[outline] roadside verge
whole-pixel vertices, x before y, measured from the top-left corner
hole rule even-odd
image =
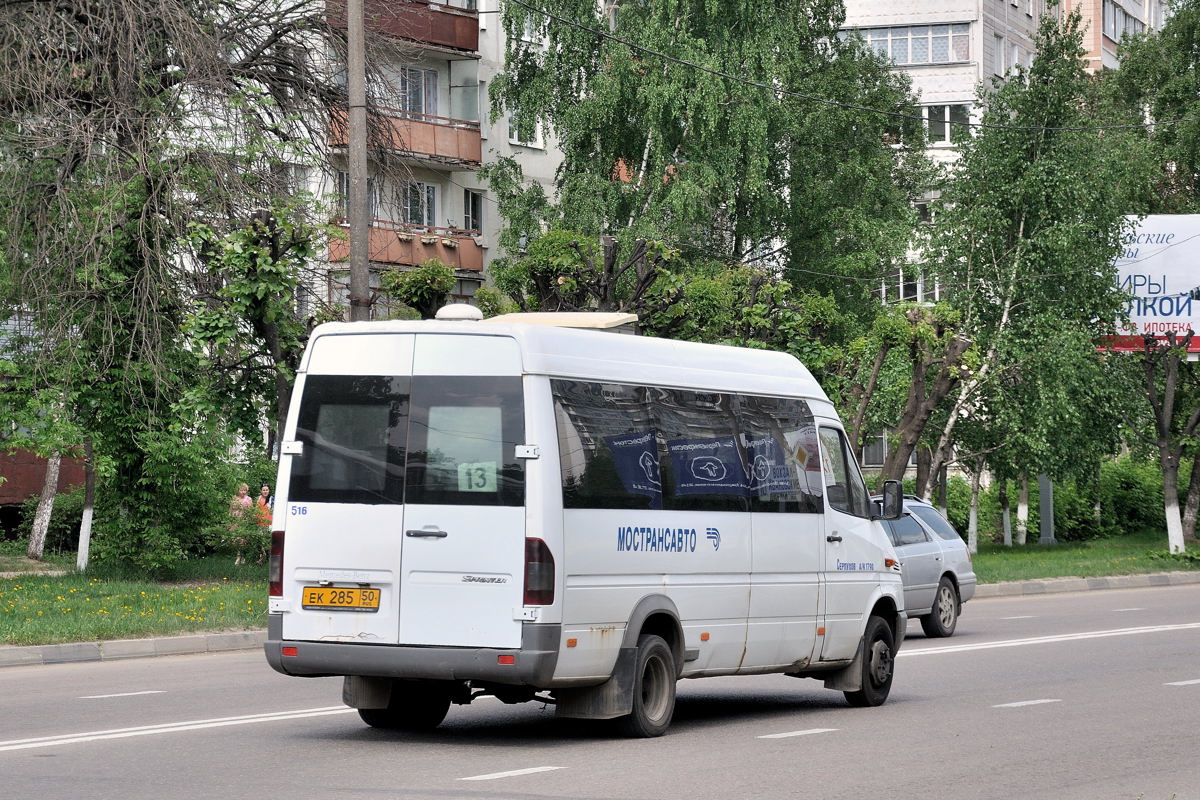
[[[0,645],[0,667],[40,665],[121,660],[135,658],[221,652],[261,648],[266,638],[265,630],[245,630],[153,638],[70,643],[32,646]],[[977,587],[975,598],[1022,596],[1113,589],[1179,585],[1200,583],[1200,570],[1088,578],[1066,578],[985,584]]]

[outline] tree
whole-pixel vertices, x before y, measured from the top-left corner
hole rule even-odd
[[[926,175],[919,113],[906,82],[855,37],[841,37],[842,6],[833,0],[699,3],[694,0],[614,6],[607,12],[585,0],[521,0],[505,5],[506,69],[492,84],[493,116],[507,109],[518,137],[531,138],[539,125],[558,142],[563,158],[552,198],[524,185],[513,163],[488,174],[508,224],[501,240],[510,255],[517,301],[540,307],[562,300],[556,285],[587,289],[575,303],[633,308],[645,299],[648,317],[664,314],[653,326],[669,333],[670,305],[687,300],[686,286],[694,279],[711,280],[722,269],[756,268],[758,288],[788,286],[795,295],[767,305],[787,313],[833,298],[843,315],[869,324],[878,306],[870,296],[886,266],[901,259],[915,218],[909,203]],[[562,255],[521,274],[519,262],[534,255],[537,238],[565,236],[580,244],[573,260]],[[549,270],[556,276],[549,294],[528,282]],[[736,328],[720,332],[719,339],[739,338]],[[672,263],[652,263],[670,252]]]
[[[1061,374],[1054,360],[1065,351],[1052,352],[1060,336],[1076,337],[1093,348],[1119,314],[1123,299],[1116,286],[1112,261],[1119,252],[1126,214],[1142,200],[1151,163],[1135,116],[1120,112],[1105,100],[1100,83],[1084,71],[1080,15],[1077,10],[1061,20],[1046,15],[1037,34],[1037,53],[1030,69],[1019,68],[979,95],[985,109],[980,130],[961,144],[961,155],[943,195],[928,246],[929,259],[952,304],[962,316],[960,335],[972,339],[978,351],[973,369],[959,384],[938,435],[930,470],[934,473],[951,459],[958,424],[974,415],[990,420],[989,412],[1015,385],[1037,382],[1057,383]],[[1025,427],[1047,438],[1041,443],[1024,438],[1027,453],[1049,454],[1060,448],[1057,426],[1030,424]],[[1024,458],[1019,465],[1042,470],[1061,468],[1052,458]],[[1059,410],[1052,405],[1020,408],[1022,414],[1055,417]],[[1068,400],[1066,393],[1033,392],[1041,401]],[[1003,443],[995,440],[976,446],[992,450]],[[1001,438],[1013,429],[991,429]]]
[[[1161,30],[1132,37],[1122,42],[1122,66],[1109,83],[1120,100],[1134,112],[1146,114],[1155,123],[1149,130],[1149,143],[1154,149],[1158,167],[1153,195],[1145,210],[1152,213],[1196,213],[1200,207],[1200,67],[1196,56],[1200,43],[1200,4],[1192,0],[1173,0]],[[1161,341],[1146,339],[1140,356],[1114,355],[1114,375],[1141,372],[1140,393],[1147,399],[1150,423],[1142,424],[1143,415],[1128,413],[1129,430],[1137,437],[1152,444],[1158,453],[1164,488],[1164,507],[1170,552],[1183,552],[1185,539],[1193,538],[1200,501],[1200,450],[1195,441],[1195,421],[1200,413],[1200,396],[1194,390],[1193,366],[1180,350],[1192,336],[1180,341],[1172,334]],[[1191,459],[1191,476],[1182,513],[1179,506],[1177,481],[1182,460]],[[1124,360],[1137,360],[1138,366],[1122,364]]]
[[[239,405],[212,399],[227,377],[189,348],[186,324],[198,294],[252,279],[233,270],[203,283],[197,263],[183,251],[193,223],[212,228],[216,241],[241,229],[272,237],[254,226],[263,213],[298,197],[295,165],[316,169],[323,160],[329,127],[347,101],[336,66],[344,61],[344,36],[330,25],[331,8],[319,0],[261,3],[219,0],[18,0],[0,5],[0,226],[3,231],[4,315],[19,313],[28,319],[39,346],[23,353],[15,368],[31,389],[22,411],[65,420],[93,439],[100,482],[97,553],[131,558],[151,567],[166,565],[181,552],[181,537],[200,520],[220,517],[224,491],[213,477],[228,453],[223,416],[211,410]],[[259,283],[240,323],[260,337],[276,369],[274,387],[256,396],[260,407],[280,398],[288,347],[270,329],[272,304],[292,302]],[[408,172],[381,147],[376,159],[382,170]],[[389,84],[375,80],[371,106],[396,106],[380,96]],[[320,207],[301,198],[300,218],[324,216]],[[386,135],[379,116],[372,113],[371,136],[380,143]],[[254,272],[261,279],[271,258],[257,260]],[[236,304],[234,288],[220,298]],[[244,398],[257,391],[256,384],[242,389]]]

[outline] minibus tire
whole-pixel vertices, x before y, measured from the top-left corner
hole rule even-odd
[[[449,691],[440,689],[437,685],[420,682],[397,681],[392,684],[391,698],[386,708],[358,708],[359,717],[367,724],[376,728],[417,732],[434,729],[445,719],[451,700]]]
[[[940,581],[935,594],[935,601],[929,614],[920,618],[921,627],[928,638],[941,638],[951,636],[955,630],[960,608],[959,598],[952,581],[947,577],[943,576]]]
[[[673,653],[666,641],[657,635],[644,634],[639,637],[634,676],[632,713],[620,720],[622,730],[627,736],[641,738],[657,737],[665,733],[672,719],[676,695],[677,672]]]
[[[861,664],[861,689],[856,691],[843,692],[850,705],[857,707],[871,707],[883,704],[889,695],[894,671],[895,648],[892,629],[885,620],[878,616],[872,616],[868,621],[864,635],[864,646]]]

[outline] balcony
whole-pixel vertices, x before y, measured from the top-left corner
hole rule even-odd
[[[455,7],[455,0],[446,3],[416,2],[409,0],[364,0],[364,27],[368,30],[414,42],[472,54],[478,52],[479,36],[478,16],[476,10]],[[327,0],[326,11],[329,25],[344,29],[346,25],[346,0]]]
[[[409,227],[388,221],[376,220],[368,230],[368,261],[380,264],[416,267],[435,257],[455,270],[478,272],[483,271],[483,249],[474,239],[472,233],[461,229],[430,227]],[[349,242],[348,237],[330,239],[329,262],[347,261],[349,257]]]
[[[481,130],[479,122],[381,108],[380,112],[386,117],[386,124],[383,131],[371,130],[368,145],[411,155],[420,160],[437,162],[459,168],[478,168],[482,162]],[[347,112],[339,109],[332,111],[328,143],[331,148],[344,149],[348,144]]]

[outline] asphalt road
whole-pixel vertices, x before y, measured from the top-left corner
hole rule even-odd
[[[257,650],[0,669],[0,791],[5,797],[56,798],[333,798],[664,800],[726,800],[792,798],[1051,798],[1059,800],[1200,798],[1200,584],[1137,589],[977,599],[967,605],[955,637],[928,641],[912,623],[888,703],[876,709],[855,709],[816,681],[764,675],[681,682],[675,721],[667,736],[651,740],[616,739],[604,724],[559,720],[539,704],[505,706],[491,699],[453,709],[438,730],[412,737],[370,729],[340,703],[340,680],[287,678],[271,671]]]

